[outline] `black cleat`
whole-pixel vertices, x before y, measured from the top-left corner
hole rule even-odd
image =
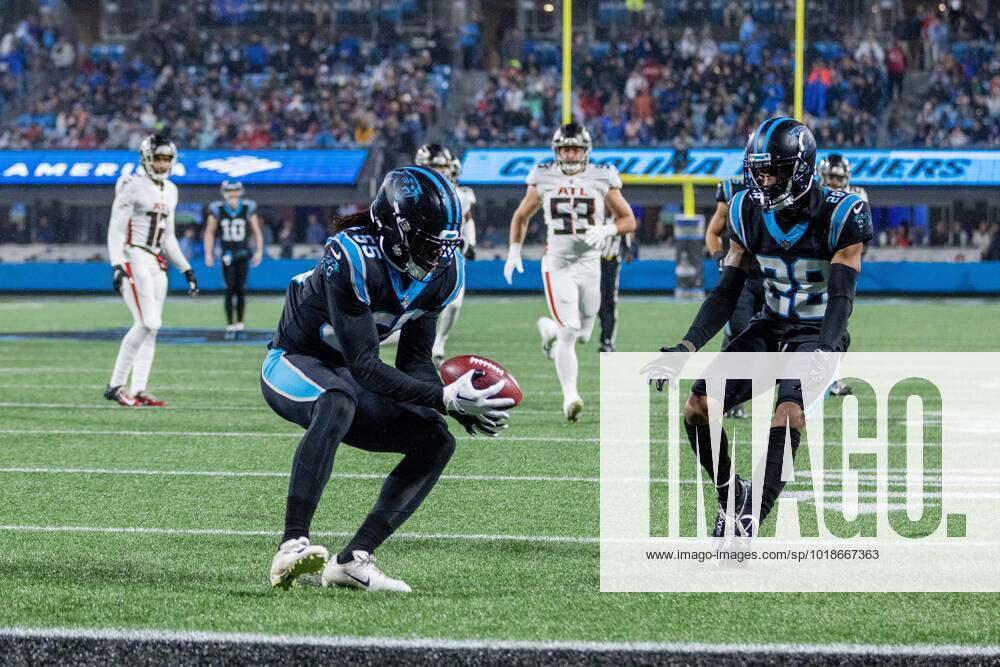
[[[599,346],[599,352],[614,352],[615,350],[614,343],[610,340],[606,339],[602,339]]]
[[[752,496],[751,491],[751,483],[736,476],[735,480],[736,486],[734,497],[734,510],[733,515],[736,519],[736,534],[740,536],[744,535],[741,525],[741,518],[750,517]],[[725,531],[728,520],[726,509],[721,502],[713,528],[712,537],[720,538],[725,537]]]
[[[740,419],[745,418],[745,413],[744,408],[742,403],[731,408],[723,414],[725,418]]]

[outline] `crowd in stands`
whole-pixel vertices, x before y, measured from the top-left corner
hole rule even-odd
[[[366,42],[351,32],[341,32],[329,24],[329,13],[310,14],[304,8],[325,3],[291,3],[291,19],[278,21],[274,11],[258,18],[268,30],[207,29],[198,21],[205,20],[190,3],[180,3],[165,20],[155,23],[128,48],[100,47],[78,55],[57,30],[50,36],[35,18],[26,18],[10,37],[22,73],[31,67],[33,91],[18,90],[30,100],[30,107],[0,128],[0,149],[53,148],[134,148],[149,131],[167,130],[178,145],[199,148],[329,148],[373,144],[377,139],[394,143],[409,153],[440,111],[449,71],[447,49],[412,48],[395,34],[391,24],[380,27],[376,40]],[[27,80],[9,81],[10,76],[0,79],[0,91]]]
[[[752,129],[767,116],[792,111],[793,62],[787,39],[787,26],[774,23],[785,18],[790,3],[775,2],[762,22],[738,3],[719,4],[720,24],[686,28],[678,35],[668,27],[629,31],[627,38],[598,40],[585,44],[580,34],[574,46],[574,76],[573,115],[588,127],[595,143],[639,146],[676,143],[712,146],[741,146]],[[546,143],[560,114],[559,73],[556,60],[546,48],[513,34],[506,40],[499,67],[491,72],[488,85],[479,93],[454,131],[454,142],[465,145]],[[845,146],[873,145],[877,137],[877,118],[887,104],[889,77],[882,48],[870,37],[857,45],[846,41],[817,41],[805,96],[808,119],[823,140]],[[843,34],[830,32],[830,39],[847,39]],[[693,3],[680,3],[674,10],[679,11]]]

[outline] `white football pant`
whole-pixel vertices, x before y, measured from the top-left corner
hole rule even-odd
[[[163,307],[167,291],[167,274],[160,266],[156,257],[145,251],[134,248],[125,248],[125,267],[127,277],[122,283],[122,296],[133,317],[133,325],[122,340],[110,383],[112,387],[125,384],[131,371],[131,382],[130,393],[134,395],[146,389],[155,351],[156,338],[161,325]]]
[[[565,402],[579,398],[577,386],[578,363],[575,351],[576,343],[590,340],[600,306],[600,270],[599,257],[583,260],[572,260],[546,255],[542,257],[541,268],[547,305],[557,327],[554,359]]]
[[[464,298],[464,286],[453,301],[446,306],[439,316],[436,335],[432,350],[432,355],[436,357],[443,357],[446,343],[449,333],[458,319]]]

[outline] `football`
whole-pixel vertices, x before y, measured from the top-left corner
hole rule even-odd
[[[485,388],[501,380],[506,380],[506,384],[495,397],[511,398],[516,402],[510,407],[515,407],[521,403],[523,397],[522,392],[515,378],[500,364],[487,358],[475,355],[462,355],[447,360],[442,363],[439,370],[442,379],[445,385],[455,381],[470,370],[482,371],[482,375],[475,377],[473,381],[473,386],[478,389]]]

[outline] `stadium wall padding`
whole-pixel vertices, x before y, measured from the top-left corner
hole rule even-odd
[[[950,294],[1000,294],[1000,262],[956,263],[916,262],[872,262],[864,264],[858,287],[859,292],[880,293],[943,295]],[[111,269],[105,263],[24,263],[20,264],[0,264],[0,293],[33,292],[111,292]],[[542,290],[539,261],[525,260],[525,274],[515,274],[513,285],[508,286],[502,276],[503,261],[497,259],[467,262],[467,288],[471,291],[505,292]],[[620,286],[623,291],[658,292],[673,290],[675,285],[673,260],[645,260],[623,265]],[[315,260],[266,260],[262,265],[250,271],[248,286],[251,290],[284,291],[291,277],[315,267]],[[222,290],[224,286],[219,267],[207,268],[199,261],[194,265],[201,289],[208,291]],[[717,283],[719,275],[714,263],[706,259],[704,263],[705,286],[710,289]],[[170,288],[181,291],[186,285],[177,270],[170,269]]]

